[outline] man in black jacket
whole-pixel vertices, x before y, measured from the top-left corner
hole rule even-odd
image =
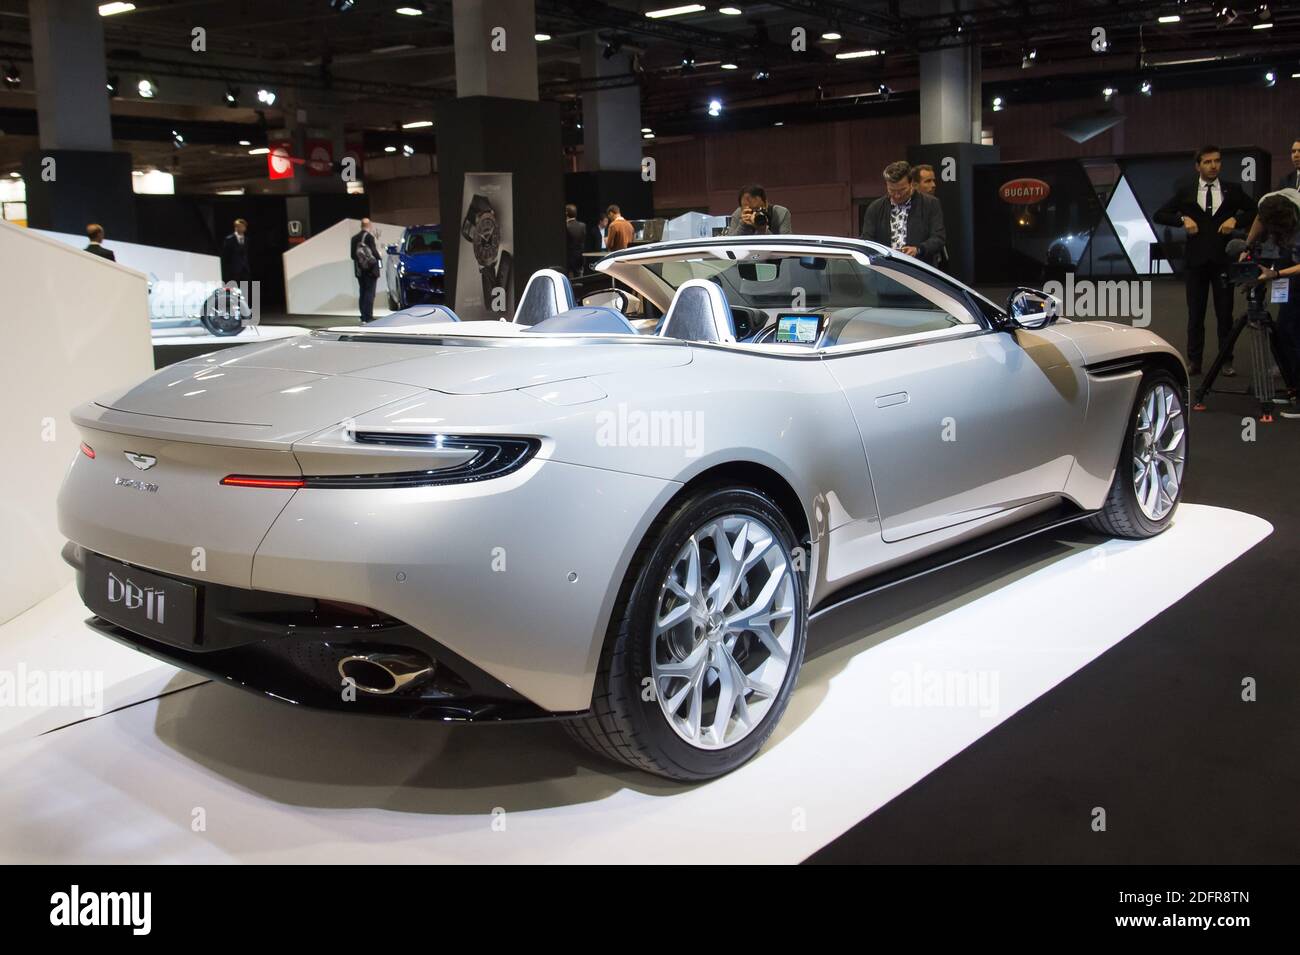
[[[937,199],[916,189],[910,177],[911,168],[906,161],[897,161],[887,166],[883,172],[887,195],[872,202],[865,212],[862,238],[883,244],[934,265],[947,242],[941,205]]]
[[[377,281],[382,269],[377,245],[370,218],[362,218],[360,231],[351,238],[351,256],[354,266],[354,273],[359,285],[359,308],[362,325],[373,320],[373,310]],[[364,245],[365,252],[360,251]]]
[[[566,267],[570,278],[576,278],[582,276],[584,269],[584,260],[583,255],[587,241],[587,228],[585,224],[576,218],[577,212],[576,204],[566,204],[565,209],[566,247]]]
[[[224,239],[220,251],[223,282],[251,282],[251,275],[246,234],[247,230],[247,221],[239,217],[234,222],[233,227],[234,231]]]
[[[1188,312],[1187,354],[1190,374],[1201,375],[1204,345],[1204,320],[1208,295],[1212,288],[1220,352],[1226,350],[1232,325],[1233,290],[1226,280],[1225,267],[1228,260],[1226,246],[1232,231],[1248,229],[1255,215],[1256,204],[1238,184],[1220,180],[1221,152],[1217,146],[1207,145],[1198,149],[1194,155],[1197,178],[1180,186],[1175,193],[1153,216],[1158,224],[1183,227],[1187,233],[1184,274]],[[1235,375],[1231,353],[1227,353],[1222,371],[1225,376]]]
[[[84,251],[100,256],[114,262],[116,253],[103,247],[104,231],[103,227],[98,224],[92,223],[87,226],[86,231],[88,239],[88,244]]]

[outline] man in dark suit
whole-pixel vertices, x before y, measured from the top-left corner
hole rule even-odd
[[[359,308],[362,325],[373,320],[373,308],[377,283],[382,267],[370,218],[362,218],[360,231],[351,238],[351,256],[354,266],[354,273],[359,285]],[[366,251],[360,252],[363,245]]]
[[[1293,168],[1278,181],[1277,189],[1290,188],[1300,189],[1300,139],[1291,143],[1290,152],[1291,160]]]
[[[906,161],[898,161],[888,165],[883,172],[887,195],[874,201],[866,210],[861,238],[874,241],[913,256],[934,265],[947,242],[941,205],[937,199],[916,189],[910,177],[911,168]]]
[[[566,247],[566,267],[570,278],[576,278],[582,275],[584,263],[583,254],[587,240],[587,228],[584,223],[576,219],[577,210],[575,204],[566,204],[565,209]]]
[[[104,229],[99,224],[91,223],[86,228],[86,232],[89,242],[84,251],[103,257],[111,261],[115,261],[115,255],[113,251],[104,248],[102,244],[104,237]]]
[[[224,239],[220,251],[223,282],[251,282],[251,274],[246,235],[247,221],[239,217],[233,224],[234,231]]]
[[[1204,345],[1204,320],[1208,295],[1212,289],[1220,352],[1227,347],[1232,324],[1233,291],[1226,279],[1225,269],[1228,259],[1226,247],[1231,231],[1248,229],[1255,215],[1256,204],[1239,185],[1220,179],[1221,153],[1217,146],[1206,145],[1193,154],[1197,178],[1178,187],[1174,195],[1153,215],[1157,224],[1184,227],[1187,237],[1183,266],[1188,310],[1188,361],[1190,375],[1201,375]],[[1231,353],[1227,353],[1222,370],[1225,376],[1235,375]]]

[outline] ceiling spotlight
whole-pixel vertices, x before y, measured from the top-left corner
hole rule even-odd
[[[120,88],[120,78],[116,75],[110,75],[107,77],[106,88],[110,96],[115,96]]]
[[[356,0],[329,0],[329,8],[335,12],[340,13],[344,13],[350,11],[355,5]]]
[[[647,132],[643,134],[643,140],[651,140],[655,138],[654,132]]]
[[[713,99],[709,101],[707,113],[711,116],[716,117],[721,116],[722,104],[718,99]]]
[[[1274,71],[1270,70],[1265,73],[1264,76],[1266,86],[1271,87],[1275,85],[1276,81],[1276,75]]]
[[[840,52],[835,54],[835,58],[843,60],[878,56],[882,54],[883,50],[873,49],[865,49],[861,50]]]
[[[695,65],[695,56],[694,51],[688,48],[683,51],[681,59],[681,65],[683,72],[688,72],[694,69]]]
[[[271,90],[262,88],[257,91],[257,101],[268,106],[274,105],[276,98],[276,93]]]
[[[1028,69],[1036,61],[1037,51],[1036,49],[1030,49],[1022,54],[1022,69]]]
[[[407,16],[421,16],[426,12],[423,3],[407,3],[402,6],[396,8],[394,12],[400,15]]]
[[[1256,16],[1260,21],[1271,19],[1271,11],[1267,3],[1260,3],[1255,10]]]
[[[12,62],[5,66],[3,78],[6,87],[13,89],[21,86],[21,73],[17,65]]]
[[[771,76],[770,71],[760,68],[753,73],[753,80],[760,82],[769,80]]]
[[[652,132],[652,128],[650,127],[642,127],[640,131],[644,134],[644,133],[648,133]]]
[[[142,77],[137,84],[137,91],[140,97],[147,99],[155,98],[157,92],[157,88],[150,78]]]
[[[1216,20],[1220,21],[1221,25],[1230,25],[1235,22],[1238,16],[1237,12],[1230,6],[1224,5],[1217,10],[1215,14]]]
[[[182,148],[185,144],[184,136],[178,130],[174,129],[171,132],[171,139],[173,147],[176,149]]]
[[[1104,99],[1108,102],[1110,101],[1116,92],[1115,88],[1108,86],[1102,90]]]
[[[622,48],[622,37],[614,36],[608,39],[605,44],[602,51],[602,57],[607,60],[618,54]]]
[[[1162,15],[1157,18],[1157,22],[1161,24],[1171,24],[1181,22],[1181,16],[1177,14],[1173,14],[1171,15]]]
[[[885,84],[882,83],[878,85],[877,91],[877,95],[880,96],[882,101],[887,102],[892,94],[891,88]]]
[[[725,6],[718,9],[719,14],[731,16],[737,16],[742,15],[743,12],[740,8],[732,6]]]
[[[393,153],[397,151],[397,147],[391,145],[384,147],[384,153]]]
[[[241,139],[236,143],[241,146],[247,147],[251,145],[251,141],[245,139]]]
[[[1139,90],[1142,95],[1150,96],[1152,93],[1152,85],[1149,80],[1145,80],[1140,84]]]
[[[227,105],[232,108],[237,106],[240,93],[240,89],[236,87],[228,85],[225,90],[224,95],[224,100]]]
[[[994,112],[1002,111],[1005,102],[1001,96],[995,96],[992,101],[992,108]]]
[[[721,69],[726,70],[734,70],[738,69],[738,65],[730,62],[726,62],[721,64]]]
[[[551,40],[552,36],[550,34],[539,32],[534,34],[534,38],[536,42],[545,42]]]
[[[123,13],[129,12],[135,9],[135,4],[128,2],[109,2],[98,5],[98,12],[101,17],[105,17]]]
[[[414,147],[409,144],[403,144],[402,149],[403,155],[407,157],[414,155]]]
[[[647,18],[656,19],[706,11],[706,7],[701,4],[685,4],[677,6],[648,11],[644,14]]]
[[[842,34],[833,30],[829,30],[821,35],[821,39],[825,41],[836,41],[842,39]]]

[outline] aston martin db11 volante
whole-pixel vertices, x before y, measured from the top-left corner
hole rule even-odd
[[[857,240],[784,236],[691,240],[628,248],[597,263],[622,292],[579,304],[564,276],[546,269],[531,276],[512,322],[461,322],[442,305],[418,306],[368,324],[233,348],[166,367],[138,385],[74,410],[83,443],[60,492],[59,521],[94,628],[183,668],[291,703],[357,713],[472,721],[559,717],[596,752],[661,776],[698,781],[729,771],[754,755],[782,716],[802,663],[810,617],[909,577],[1079,518],[1108,535],[1147,538],[1168,526],[1179,500],[1187,449],[1185,368],[1172,348],[1147,330],[1104,322],[1059,321],[1054,298],[1018,288],[1003,308],[914,258]],[[653,330],[639,335],[626,311]]]

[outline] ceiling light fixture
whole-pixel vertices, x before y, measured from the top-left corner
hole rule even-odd
[[[821,39],[827,41],[836,41],[842,39],[842,34],[835,31],[828,31],[821,34]]]
[[[546,42],[552,39],[552,35],[543,32],[539,32],[534,35],[535,42]]]
[[[111,2],[98,5],[98,12],[101,17],[111,16],[132,11],[136,9],[135,4],[128,2]]]
[[[860,50],[840,52],[835,54],[836,59],[844,60],[871,57],[882,55],[884,51],[877,49],[864,49]]]
[[[264,88],[257,91],[257,101],[268,106],[274,105],[276,98],[276,92]]]
[[[402,124],[402,129],[413,129],[431,127],[434,125],[433,120],[419,120]]]
[[[657,19],[705,11],[706,7],[701,4],[686,4],[678,6],[649,11],[645,13],[646,18]]]

